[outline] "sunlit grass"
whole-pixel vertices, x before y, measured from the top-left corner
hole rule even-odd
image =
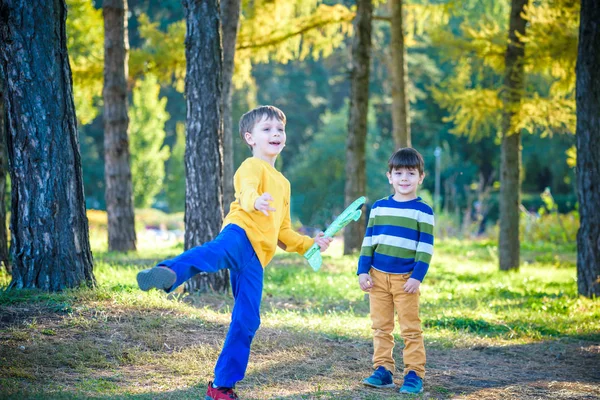
[[[154,398],[196,398],[203,392],[197,381],[208,379],[225,336],[233,303],[230,294],[168,294],[157,291],[143,292],[138,289],[135,276],[139,270],[155,265],[157,261],[179,254],[183,249],[181,243],[142,242],[137,251],[124,254],[110,253],[101,247],[94,249],[96,288],[83,288],[54,293],[34,291],[0,291],[0,306],[11,310],[5,317],[13,321],[0,330],[2,349],[0,353],[0,394],[28,394],[28,398],[84,398],[98,396]],[[538,248],[525,248],[522,253],[523,264],[518,272],[499,272],[494,241],[438,241],[430,270],[421,288],[421,316],[427,347],[442,351],[535,344],[545,341],[582,341],[593,343],[600,341],[600,302],[577,296],[575,257],[573,252],[558,247],[549,258]],[[300,255],[279,252],[265,271],[261,327],[254,344],[249,380],[254,387],[249,398],[273,398],[278,392],[285,398],[376,399],[378,394],[351,391],[340,394],[356,378],[356,362],[368,367],[372,337],[368,300],[358,286],[356,272],[357,255],[343,256],[339,238],[325,255],[321,270],[314,272]],[[333,373],[335,378],[327,381],[328,391],[317,390],[309,384],[281,392],[281,376],[293,376],[301,382],[312,382],[315,374],[324,379]],[[0,286],[7,286],[10,278],[0,270]],[[337,370],[328,369],[328,362],[345,364]],[[51,383],[45,379],[47,373],[54,376]],[[323,364],[314,365],[315,360],[322,360]]]
[[[600,309],[598,302],[577,296],[575,263],[570,264],[549,262],[526,263],[516,272],[499,272],[495,258],[495,244],[491,242],[463,242],[449,240],[438,243],[431,268],[421,288],[421,316],[427,332],[460,332],[467,335],[505,339],[542,339],[548,337],[597,335],[600,330]],[[266,323],[274,327],[283,326],[315,330],[334,335],[352,337],[369,335],[368,302],[357,284],[356,270],[356,256],[342,256],[340,240],[336,240],[330,252],[326,253],[322,269],[315,273],[299,255],[279,253],[265,272],[264,287]],[[5,293],[0,298],[0,302],[48,301],[58,310],[76,303],[109,301],[129,307],[176,309],[182,312],[191,312],[191,307],[173,297],[154,291],[145,293],[138,290],[134,277],[140,269],[150,267],[163,258],[174,256],[182,250],[181,244],[159,246],[153,244],[141,244],[138,252],[123,254],[95,252],[95,276],[98,284],[96,290],[82,289],[53,294],[33,292],[19,294]],[[0,284],[6,287],[10,278],[4,273],[0,273]]]

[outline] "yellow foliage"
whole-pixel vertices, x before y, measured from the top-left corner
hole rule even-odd
[[[331,6],[320,3],[316,0],[306,0],[302,1],[255,1],[250,9],[243,10],[237,41],[236,52],[236,60],[250,59],[254,63],[265,63],[271,61],[283,63],[296,59],[302,60],[308,57],[317,58],[330,56],[334,49],[340,46],[343,40],[352,30],[352,21],[354,17],[354,11],[340,4]],[[263,23],[266,21],[277,21],[277,24]]]
[[[186,25],[184,20],[169,25],[166,32],[160,30],[157,23],[151,21],[147,15],[141,14],[138,19],[139,25],[139,34],[145,41],[142,47],[131,51],[129,64],[130,72],[130,79],[135,80],[145,74],[152,73],[158,78],[161,84],[172,85],[180,92],[184,92],[186,66],[184,41],[185,37]]]
[[[571,146],[566,152],[567,158],[567,165],[571,168],[575,168],[577,163],[577,151],[575,146]]]
[[[520,38],[525,45],[525,57],[523,61],[527,75],[520,103],[509,108],[515,112],[511,129],[524,130],[546,136],[555,133],[575,133],[575,103],[574,98],[579,6],[579,2],[574,0],[542,0],[529,3],[522,16],[528,21],[526,35]],[[499,95],[504,78],[504,61],[507,43],[507,18],[482,18],[480,22],[465,17],[461,27],[462,35],[456,36],[446,29],[431,34],[433,43],[444,49],[444,56],[456,63],[455,74],[434,91],[434,96],[451,114],[448,119],[456,124],[452,132],[475,139],[479,129],[492,130],[506,106],[501,103]],[[457,16],[464,16],[464,10],[449,8]]]
[[[98,112],[94,102],[102,96],[103,82],[104,52],[104,31],[102,11],[94,8],[91,0],[67,0],[68,16],[66,21],[67,45],[73,80],[73,94],[78,122],[84,125],[91,122],[96,116]]]
[[[579,1],[569,0],[547,0],[543,2],[535,2],[527,6],[525,13],[528,21],[527,36],[521,39],[526,43],[526,71],[542,73],[556,79],[551,88],[551,95],[563,96],[573,93],[575,86],[575,67],[576,63],[580,6]]]
[[[523,98],[515,120],[517,130],[526,130],[531,133],[540,133],[542,137],[550,136],[554,133],[567,133],[574,134],[576,125],[575,102],[574,98],[542,98],[536,92],[531,98]]]
[[[415,42],[415,37],[423,35],[428,31],[432,29],[439,29],[439,27],[447,25],[451,16],[446,4],[429,4],[425,5],[421,4],[407,4],[406,2],[403,4],[404,16],[403,22],[406,33],[406,39],[407,43],[411,43]]]
[[[330,6],[323,4],[318,0],[287,1],[257,0],[243,2],[236,47],[235,64],[233,82],[236,89],[252,82],[251,72],[253,64],[274,61],[282,63],[297,59],[326,57],[342,44],[345,37],[351,33],[354,11],[340,4]],[[131,51],[130,68],[132,78],[150,72],[154,73],[163,84],[174,84],[177,90],[182,92],[184,88],[186,65],[184,44],[186,27],[184,20],[171,24],[166,32],[160,31],[157,23],[151,22],[147,15],[141,15],[139,19],[140,36],[145,39],[144,47]]]

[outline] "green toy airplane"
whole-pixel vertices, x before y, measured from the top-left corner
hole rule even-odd
[[[324,237],[332,237],[344,227],[353,221],[358,221],[362,213],[360,209],[366,202],[366,198],[364,196],[359,198],[349,205],[329,226],[324,233]],[[319,246],[316,243],[303,255],[308,261],[310,265],[315,271],[319,270],[322,264],[322,259]]]

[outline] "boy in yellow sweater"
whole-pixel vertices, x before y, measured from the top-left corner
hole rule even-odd
[[[239,399],[233,389],[236,383],[243,379],[247,367],[251,343],[260,323],[260,307],[263,285],[263,268],[271,261],[278,245],[287,251],[303,254],[316,242],[324,252],[333,239],[325,237],[321,231],[314,239],[299,234],[291,228],[290,211],[291,190],[289,181],[274,167],[275,161],[285,145],[286,139],[285,127],[286,117],[282,111],[272,106],[261,106],[243,115],[239,123],[241,136],[252,150],[252,156],[244,161],[234,175],[235,201],[231,204],[230,211],[224,220],[220,234],[212,241],[191,249],[172,259],[161,262],[156,267],[142,271],[137,276],[138,285],[143,290],[157,288],[170,292],[190,278],[200,272],[213,272],[229,268],[234,302],[232,319],[223,348],[215,366],[214,381],[209,383],[206,395],[206,400]]]

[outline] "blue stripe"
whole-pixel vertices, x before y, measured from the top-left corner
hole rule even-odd
[[[364,256],[360,256],[359,258],[357,274],[366,273],[368,273],[372,265],[372,257]]]
[[[373,265],[379,270],[384,272],[393,273],[406,273],[410,272],[414,269],[415,265],[415,259],[413,258],[408,259],[395,257],[386,255],[379,253],[375,253],[373,257]]]
[[[419,242],[427,243],[428,244],[433,245],[434,243],[434,236],[430,234],[424,232],[420,232]]]
[[[398,237],[407,239],[415,241],[419,241],[419,232],[415,230],[408,228],[399,226],[387,225],[375,225],[373,227],[371,236],[382,235],[386,235]]]

